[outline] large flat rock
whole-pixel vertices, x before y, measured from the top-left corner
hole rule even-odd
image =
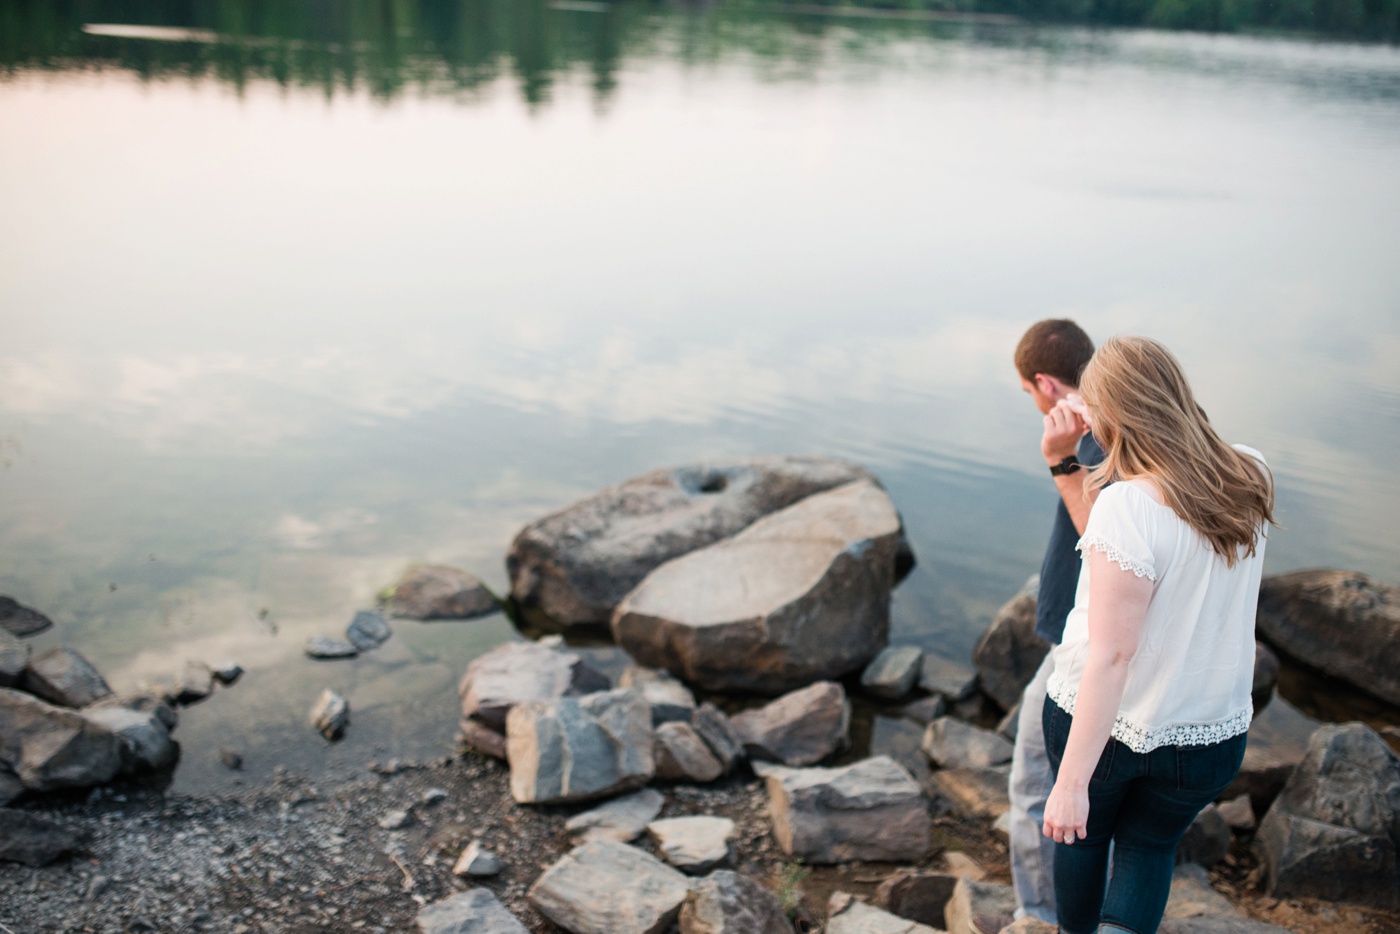
[[[512,797],[519,803],[552,804],[593,800],[644,786],[655,774],[651,709],[643,694],[635,689],[621,689],[574,697],[564,697],[550,703],[532,703],[513,706],[507,719],[506,739]]]
[[[556,647],[533,642],[516,642],[498,646],[470,662],[459,684],[463,720],[473,719],[498,732],[504,731],[507,714],[512,707],[523,703],[546,702],[609,688],[608,680],[590,668],[578,654]]]
[[[854,860],[915,862],[923,858],[929,847],[931,824],[924,795],[909,773],[888,756],[879,756],[839,768],[802,768],[772,767],[764,771],[775,838],[784,852],[810,863],[837,863]]]
[[[822,457],[769,457],[700,464],[657,470],[603,490],[524,528],[512,543],[507,559],[512,597],[527,614],[561,627],[606,626],[620,601],[654,569],[675,558],[734,535],[761,518],[812,495],[857,480],[872,480],[868,472],[854,464]],[[913,564],[906,546],[904,565]]]
[[[615,641],[645,665],[664,668],[703,689],[777,694],[820,679],[837,678],[863,668],[887,643],[890,599],[901,522],[887,494],[872,480],[860,480],[812,496],[760,520],[734,536],[656,567],[619,605],[611,621]]]
[[[575,934],[663,934],[677,918],[690,886],[684,875],[637,848],[616,841],[596,840],[579,846],[555,862],[530,888],[528,897],[537,910],[559,926]]]
[[[619,842],[629,842],[641,835],[648,825],[660,812],[665,800],[664,796],[654,789],[645,788],[637,792],[612,799],[594,808],[576,815],[566,822],[566,831],[574,837],[576,842],[581,843],[597,839],[607,839]]]
[[[465,619],[495,613],[500,606],[487,587],[474,575],[464,570],[440,565],[416,565],[407,569],[401,577],[386,593],[386,611],[393,616],[420,620]]]

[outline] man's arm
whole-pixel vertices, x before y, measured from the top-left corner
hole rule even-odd
[[[1088,424],[1062,400],[1044,416],[1044,434],[1042,440],[1042,453],[1048,465],[1057,465],[1066,457],[1076,454],[1080,440],[1088,430]],[[1081,470],[1070,474],[1055,476],[1054,482],[1077,532],[1083,534],[1093,502],[1097,495],[1097,490],[1091,495],[1086,495],[1084,487],[1085,473]]]

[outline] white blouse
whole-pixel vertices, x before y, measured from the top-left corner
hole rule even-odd
[[[1090,582],[1089,549],[1097,550],[1124,569],[1154,582],[1138,649],[1129,663],[1127,681],[1111,736],[1140,754],[1164,745],[1201,745],[1219,742],[1247,731],[1252,717],[1251,692],[1255,654],[1254,629],[1265,542],[1262,529],[1255,554],[1229,567],[1198,532],[1132,480],[1103,488],[1094,504],[1078,548],[1084,556],[1074,606],[1068,617],[1062,643],[1054,649],[1053,672],[1048,683],[1048,696],[1062,709],[1072,715],[1089,646],[1088,621]],[[1264,463],[1258,451],[1238,444],[1234,448]]]

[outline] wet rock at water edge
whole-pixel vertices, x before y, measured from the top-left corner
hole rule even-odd
[[[993,820],[1006,813],[1010,807],[1008,788],[1010,766],[962,767],[941,769],[933,773],[929,780],[934,790],[949,801],[955,809],[962,813]]]
[[[386,591],[385,608],[391,616],[421,620],[467,619],[491,614],[499,609],[498,601],[482,581],[465,570],[439,565],[418,565],[408,568],[398,581]]]
[[[977,687],[977,674],[963,665],[930,653],[925,653],[920,676],[919,687],[928,693],[941,695],[951,702],[963,701],[972,697]]]
[[[973,726],[951,717],[942,717],[930,723],[926,728],[921,748],[931,761],[944,768],[975,767],[982,768],[1002,765],[1011,762],[1013,745],[999,734]]]
[[[558,860],[532,885],[527,896],[538,911],[558,925],[575,934],[662,934],[676,919],[690,887],[685,875],[638,849],[615,841],[597,840],[581,845]]]
[[[65,856],[80,851],[83,843],[75,834],[50,821],[28,812],[0,807],[0,861],[18,862],[31,867],[45,866]]]
[[[312,658],[329,660],[356,657],[360,652],[352,643],[323,636],[313,636],[307,638],[304,648],[305,654]]]
[[[900,716],[904,719],[925,725],[947,714],[948,706],[946,698],[941,695],[935,694],[915,701],[907,705],[900,710]]]
[[[51,620],[42,613],[22,605],[9,596],[0,596],[0,628],[15,636],[23,638],[45,631],[53,625]]]
[[[1206,805],[1188,828],[1176,851],[1176,863],[1193,863],[1208,868],[1223,859],[1228,852],[1232,841],[1232,834],[1229,826],[1215,805]]]
[[[742,739],[734,728],[731,719],[711,703],[707,702],[700,706],[692,717],[691,724],[698,735],[704,740],[722,767],[722,774],[728,774],[736,763],[744,757]]]
[[[688,722],[668,722],[656,727],[654,735],[655,774],[657,779],[667,781],[683,781],[702,784],[714,781],[723,774],[724,769],[709,747]]]
[[[474,719],[497,731],[504,731],[508,710],[519,704],[531,702],[550,702],[566,696],[575,696],[608,689],[611,685],[606,678],[589,667],[578,654],[549,645],[529,642],[517,642],[499,646],[470,662],[458,686],[463,719]]]
[[[1011,886],[977,881],[963,877],[958,882],[946,907],[947,934],[994,934],[1013,922],[1016,905],[1015,895]]]
[[[244,673],[244,669],[236,662],[229,660],[225,660],[218,663],[211,668],[215,680],[222,685],[231,687]]]
[[[1312,897],[1352,902],[1386,910],[1400,910],[1400,759],[1372,729],[1360,723],[1321,726],[1312,736],[1307,753],[1260,824],[1253,847],[1266,868],[1266,891],[1277,898]]]
[[[54,647],[30,659],[24,675],[23,689],[36,696],[59,706],[81,708],[111,695],[111,690],[101,675],[79,652],[63,647]]]
[[[733,820],[721,817],[699,815],[655,820],[647,828],[665,862],[689,874],[705,873],[730,861],[736,826]]]
[[[730,719],[749,757],[775,761],[791,766],[812,765],[849,746],[851,706],[840,683],[825,681],[789,693],[760,708],[744,711]]]
[[[171,697],[174,702],[181,705],[189,705],[207,698],[213,691],[215,676],[213,671],[204,663],[187,659],[175,676]]]
[[[91,722],[76,711],[50,704],[29,694],[0,687],[0,766],[10,771],[31,791],[46,791],[103,784],[115,776],[123,764],[123,742],[117,735]]]
[[[922,923],[939,930],[945,929],[945,908],[960,878],[951,874],[902,869],[882,882],[876,892],[875,904],[898,916]]]
[[[741,874],[721,868],[693,884],[680,913],[680,934],[793,934],[793,930],[777,897],[756,882]]]
[[[696,698],[686,686],[665,672],[633,665],[624,670],[617,683],[618,688],[639,688],[651,706],[654,724],[676,721],[690,721],[696,709]]]
[[[1028,581],[1027,586],[1000,609],[974,649],[973,660],[982,690],[1005,711],[1017,704],[1051,647],[1035,633],[1037,594]],[[1038,586],[1038,577],[1031,580]]]
[[[783,851],[810,863],[838,863],[856,859],[876,861],[918,861],[928,850],[931,824],[924,795],[910,775],[892,759],[883,755],[838,768],[790,768],[774,766],[764,770],[774,835]]]
[[[0,629],[0,687],[20,687],[31,653],[30,647],[5,630]]]
[[[177,719],[174,711],[159,698],[148,693],[124,698],[110,697],[80,711],[80,715],[94,724],[118,736],[122,744],[122,764],[121,771],[128,774],[162,769],[176,761],[179,749],[169,733]]]
[[[921,672],[923,651],[914,646],[892,646],[884,649],[872,660],[861,675],[860,684],[865,692],[881,700],[896,701],[905,697],[913,690]]]
[[[901,535],[900,520],[886,492],[872,481],[859,481],[811,496],[757,521],[736,535],[672,560],[653,570],[621,601],[611,621],[615,641],[642,664],[666,669],[702,689],[777,694],[823,678],[835,678],[860,669],[886,644],[894,562]]]
[[[460,877],[488,877],[498,875],[503,869],[502,863],[493,852],[483,848],[479,841],[473,841],[461,853],[453,868],[453,873]]]
[[[421,934],[528,934],[528,930],[497,898],[488,888],[476,887],[422,907],[415,919]]]
[[[377,648],[389,639],[392,633],[385,616],[375,611],[363,610],[356,613],[345,631],[347,639],[360,653]]]
[[[661,793],[653,789],[645,788],[635,793],[615,798],[597,807],[570,818],[566,823],[566,830],[580,843],[598,839],[606,839],[626,843],[640,836],[651,821],[655,819],[662,809],[665,799]]]
[[[560,626],[607,626],[617,605],[651,571],[670,560],[734,535],[757,520],[810,496],[872,475],[856,465],[822,457],[765,457],[756,459],[691,465],[654,471],[601,491],[524,528],[512,543],[507,560],[513,598],[524,610],[540,612]]]
[[[329,689],[324,689],[311,709],[310,717],[312,725],[326,738],[333,741],[341,737],[349,721],[350,708],[348,701],[343,697]]]
[[[847,893],[838,891],[832,894],[828,902],[828,920],[824,934],[942,934],[934,928],[893,914],[865,903]]]
[[[553,702],[521,704],[512,708],[507,719],[507,759],[509,763],[511,794],[518,803],[551,804],[590,800],[637,788],[649,782],[655,773],[650,705],[636,689],[620,689],[575,697],[563,697]]]

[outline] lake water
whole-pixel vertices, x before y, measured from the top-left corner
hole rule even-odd
[[[505,589],[504,553],[519,527],[600,487],[666,464],[770,453],[827,453],[868,465],[893,493],[921,563],[894,598],[893,637],[963,661],[993,613],[1038,566],[1055,499],[1038,452],[1039,417],[1019,388],[1009,356],[1023,328],[1044,316],[1074,316],[1095,336],[1147,333],[1176,350],[1221,433],[1264,450],[1278,479],[1280,528],[1269,545],[1268,572],[1336,565],[1400,583],[1400,52],[1396,48],[1260,38],[792,15],[730,9],[483,2],[452,4],[447,19],[255,24],[140,22],[199,31],[118,30],[40,10],[9,19],[0,70],[0,438],[0,591],[50,613],[58,625],[36,643],[76,645],[124,690],[189,658],[241,661],[245,680],[182,714],[179,788],[208,789],[267,776],[278,763],[312,771],[448,752],[456,724],[455,682],[468,660],[514,632],[507,620],[397,625],[394,640],[352,663],[314,663],[300,656],[307,635],[336,633],[411,561],[458,564]],[[325,685],[348,694],[355,717],[346,741],[327,747],[304,723],[309,703]],[[217,765],[220,745],[245,754],[241,777]],[[1394,724],[1400,713],[1358,702],[1344,709]]]

